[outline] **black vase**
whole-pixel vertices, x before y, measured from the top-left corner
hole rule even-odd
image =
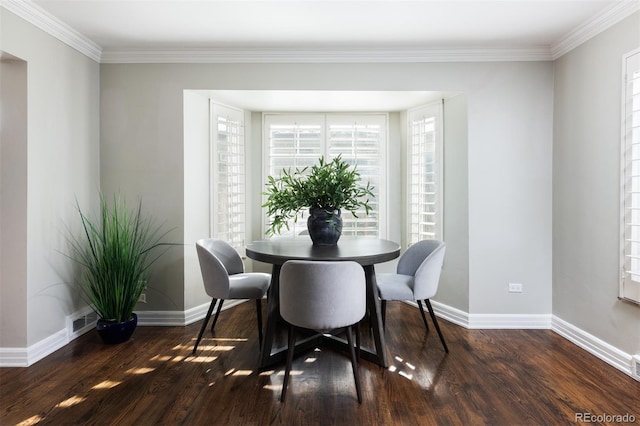
[[[341,235],[343,223],[340,210],[328,211],[321,208],[315,207],[310,209],[310,215],[307,221],[307,228],[314,245],[336,245]]]
[[[101,319],[98,320],[96,328],[104,343],[109,344],[116,344],[125,342],[131,337],[137,325],[138,318],[136,313],[133,313],[131,319],[123,322],[114,322]]]

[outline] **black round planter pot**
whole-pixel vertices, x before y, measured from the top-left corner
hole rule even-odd
[[[314,245],[336,245],[341,235],[343,223],[340,210],[336,210],[332,212],[317,207],[310,209],[310,215],[307,221],[307,228]]]
[[[96,326],[98,333],[105,344],[116,344],[125,342],[131,337],[137,325],[138,318],[136,313],[132,313],[132,318],[126,321],[117,323],[99,319]]]

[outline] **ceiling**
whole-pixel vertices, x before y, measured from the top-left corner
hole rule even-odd
[[[398,62],[522,60],[551,60],[566,52],[629,13],[638,9],[638,0],[279,0],[4,0],[3,6],[20,13],[28,5],[46,15],[41,28],[48,28],[51,20],[71,29],[71,45],[102,63],[156,62]],[[400,110],[454,94],[434,92],[264,91],[217,91],[207,93],[221,102],[250,110],[293,111],[345,111]],[[40,15],[26,9],[24,16]]]
[[[97,44],[105,51],[157,49],[230,48],[236,49],[257,48],[315,49],[326,48],[384,49],[431,48],[443,49],[458,48],[516,48],[549,47],[583,24],[624,0],[376,0],[195,0],[33,0],[36,4]]]

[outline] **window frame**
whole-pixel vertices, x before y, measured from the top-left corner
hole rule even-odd
[[[210,141],[209,145],[210,165],[209,179],[210,197],[210,231],[211,237],[225,240],[233,246],[239,253],[243,253],[244,248],[246,244],[247,230],[247,195],[246,150],[245,117],[244,110],[217,102],[210,98]],[[239,133],[241,162],[238,166],[239,174],[242,178],[242,182],[238,183],[237,186],[242,188],[242,193],[235,193],[237,197],[241,197],[243,206],[241,215],[242,219],[237,226],[240,230],[241,236],[237,242],[235,238],[227,238],[223,235],[230,234],[236,235],[237,231],[231,232],[233,225],[232,223],[228,233],[222,233],[219,228],[218,209],[220,202],[220,195],[216,188],[217,183],[216,178],[219,173],[220,162],[218,160],[218,128],[218,116],[234,117],[231,121],[235,120],[241,123]],[[229,213],[230,218],[236,215],[234,213]]]
[[[380,184],[375,186],[379,187],[378,197],[376,201],[378,205],[378,238],[386,238],[388,231],[388,207],[386,202],[388,189],[389,160],[387,156],[389,140],[389,114],[384,112],[289,112],[285,113],[275,112],[262,112],[262,173],[261,182],[264,189],[270,172],[270,137],[268,127],[270,119],[287,119],[307,125],[322,123],[320,132],[322,141],[319,154],[311,164],[317,164],[317,159],[321,154],[327,159],[331,159],[329,141],[330,136],[329,125],[333,123],[362,120],[367,121],[380,120],[384,128],[382,134],[384,139],[379,145],[380,174],[379,178]],[[293,231],[293,236],[298,236],[300,231],[306,230],[306,224],[299,219]],[[263,236],[268,224],[268,219],[263,209],[261,213],[261,231]],[[262,203],[267,199],[262,194]]]
[[[444,182],[443,178],[444,174],[444,112],[443,99],[438,101],[412,108],[407,111],[406,128],[407,128],[406,187],[406,212],[405,235],[407,247],[418,241],[413,241],[412,220],[412,189],[413,183],[412,161],[414,157],[413,148],[413,124],[416,120],[412,116],[422,115],[422,117],[435,116],[436,118],[434,163],[436,168],[435,187],[435,234],[432,239],[444,240],[444,195],[443,186]]]
[[[640,275],[640,269],[627,268],[626,259],[634,254],[628,251],[627,242],[630,237],[628,227],[630,210],[635,207],[629,206],[629,198],[633,189],[627,184],[633,176],[640,180],[640,173],[634,174],[629,171],[631,162],[636,161],[640,163],[640,152],[634,158],[632,146],[635,144],[640,151],[640,123],[634,124],[633,113],[637,113],[636,120],[640,120],[640,47],[622,56],[621,122],[621,164],[620,173],[621,177],[620,202],[621,209],[620,218],[620,265],[619,298],[626,301],[640,305],[640,281],[631,280],[631,275]],[[633,72],[639,75],[633,79],[638,86],[629,93],[629,80],[628,63],[635,58],[636,64]],[[634,101],[638,103],[635,110],[633,110]],[[628,107],[631,103],[631,114],[629,114]],[[631,155],[631,160],[627,159],[627,154]],[[638,140],[633,142],[634,137]],[[638,245],[640,249],[640,241]]]

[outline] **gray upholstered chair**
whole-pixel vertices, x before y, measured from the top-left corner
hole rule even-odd
[[[427,332],[428,326],[422,304],[424,300],[445,351],[449,352],[429,299],[436,294],[445,253],[445,243],[437,240],[423,240],[410,246],[399,258],[396,274],[382,273],[375,275],[381,301],[383,324],[386,320],[386,302],[390,300],[406,300],[417,301]]]
[[[219,299],[218,306],[211,329],[213,331],[224,301],[228,299],[255,299],[258,323],[259,343],[262,344],[262,316],[261,301],[270,285],[271,275],[267,273],[245,273],[243,261],[235,249],[223,240],[209,238],[196,241],[196,246],[201,272],[206,292],[212,299],[211,303],[194,346],[192,354],[195,354],[216,303]]]
[[[280,401],[285,401],[286,392],[294,353],[296,329],[298,327],[326,332],[345,329],[350,352],[353,373],[355,381],[358,403],[362,401],[358,371],[358,366],[352,336],[352,326],[358,323],[364,316],[366,308],[366,290],[364,270],[358,263],[350,261],[339,262],[321,261],[286,261],[281,270],[279,279],[280,287],[279,299],[281,316],[289,324],[287,360]]]

